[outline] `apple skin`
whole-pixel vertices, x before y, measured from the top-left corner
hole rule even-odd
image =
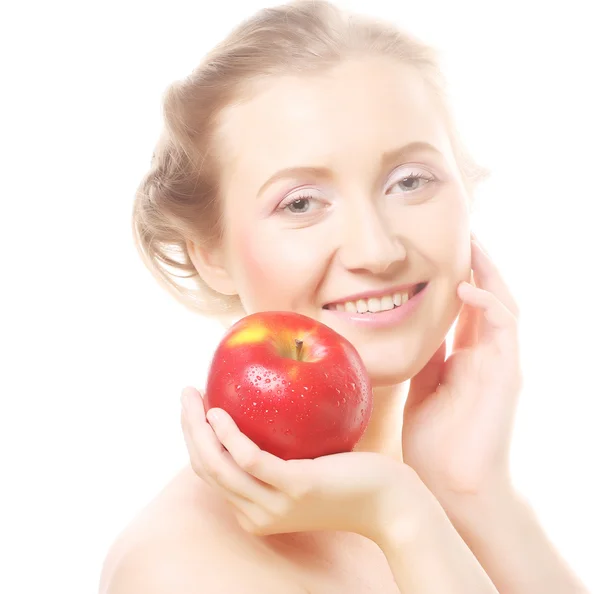
[[[251,314],[237,321],[227,332],[216,349],[209,370],[204,400],[205,410],[216,407],[221,408],[230,414],[240,430],[261,448],[283,459],[309,459],[331,454],[351,451],[366,429],[373,409],[373,393],[368,373],[355,347],[345,338],[324,324],[298,313],[283,311],[269,311]]]

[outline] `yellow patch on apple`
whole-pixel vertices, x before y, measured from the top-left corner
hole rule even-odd
[[[232,335],[227,342],[227,345],[231,347],[236,346],[259,343],[265,339],[269,333],[268,329],[262,325],[253,325],[241,330],[237,333]]]

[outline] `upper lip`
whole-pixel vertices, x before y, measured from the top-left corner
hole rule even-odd
[[[367,299],[372,297],[379,298],[397,293],[402,293],[410,290],[421,284],[425,284],[425,281],[419,281],[419,282],[393,286],[385,289],[367,291],[347,296],[327,303],[326,305],[330,305],[352,301],[356,301],[360,299]]]

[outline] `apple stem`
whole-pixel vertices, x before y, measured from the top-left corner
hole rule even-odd
[[[300,361],[300,357],[303,344],[303,341],[299,339],[295,339],[296,349],[296,359]]]

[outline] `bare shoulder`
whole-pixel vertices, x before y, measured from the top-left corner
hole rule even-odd
[[[111,547],[103,564],[99,594],[165,594],[175,592],[179,594],[212,594],[236,592],[251,594],[278,592],[300,593],[306,590],[295,584],[293,573],[286,574],[268,549],[262,548],[258,540],[242,531],[224,503],[187,467],[179,473],[119,536]]]

